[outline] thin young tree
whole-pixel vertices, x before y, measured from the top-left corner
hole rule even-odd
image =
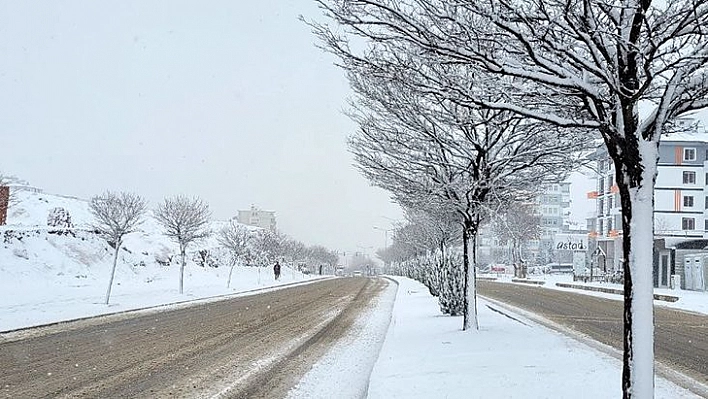
[[[227,288],[230,288],[231,279],[234,268],[238,263],[248,262],[250,259],[250,249],[249,242],[253,234],[243,225],[232,221],[222,229],[219,234],[218,240],[221,245],[229,251],[230,255],[230,269],[227,284]]]
[[[533,205],[529,203],[512,203],[505,205],[496,210],[492,225],[493,231],[500,241],[507,244],[510,250],[512,262],[514,265],[516,277],[523,278],[527,278],[527,266],[522,253],[523,244],[533,239],[538,239],[541,233],[540,218]]]
[[[651,264],[653,195],[657,170],[659,141],[674,119],[708,106],[708,0],[651,1],[646,0],[470,0],[451,2],[440,0],[318,0],[325,13],[345,29],[343,34],[329,32],[332,39],[341,43],[341,36],[354,35],[364,37],[374,47],[401,54],[415,54],[423,58],[432,57],[442,64],[464,65],[474,70],[466,84],[445,83],[444,92],[456,101],[472,103],[488,109],[504,110],[559,126],[586,128],[591,135],[599,133],[615,166],[622,207],[622,265],[624,272],[624,346],[622,388],[624,397],[652,397],[654,369],[652,270],[645,265]],[[489,101],[485,95],[491,92],[504,93],[504,98]]]
[[[89,203],[89,209],[94,219],[93,228],[100,234],[105,237],[108,242],[114,249],[113,263],[104,303],[109,303],[119,252],[125,236],[136,231],[143,221],[147,208],[147,203],[143,198],[136,194],[124,192],[115,192],[107,191],[100,195],[92,197]]]
[[[164,230],[164,234],[178,244],[180,253],[181,260],[179,284],[179,292],[181,295],[184,291],[184,272],[186,265],[186,251],[188,246],[193,243],[207,237],[211,234],[209,227],[211,213],[207,204],[197,197],[192,198],[182,195],[167,198],[160,204],[154,212],[154,217]]]

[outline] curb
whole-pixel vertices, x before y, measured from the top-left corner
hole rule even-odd
[[[42,324],[0,331],[0,342],[5,342],[3,340],[15,335],[30,331],[35,331],[91,320],[98,320],[102,318],[108,318],[120,316],[128,316],[145,312],[153,311],[157,312],[167,310],[172,306],[188,306],[220,300],[239,297],[245,295],[263,293],[276,289],[308,284],[331,279],[336,277],[320,278],[266,287],[262,287],[243,291],[200,298],[196,298],[144,307],[94,315],[58,321]]]
[[[539,285],[543,285],[547,282],[540,280],[534,280],[520,279],[512,278],[511,282],[512,281],[514,283],[521,283],[535,285],[541,286]]]
[[[620,350],[600,342],[591,337],[584,334],[569,327],[553,321],[542,316],[491,298],[485,297],[480,295],[480,297],[492,304],[493,304],[540,326],[549,330],[555,331],[589,347],[616,359],[621,364],[624,353]],[[701,397],[708,397],[708,385],[678,371],[659,361],[655,360],[655,373],[681,387]]]
[[[623,290],[619,289],[604,287],[590,286],[578,284],[562,283],[556,283],[556,286],[564,288],[579,289],[621,295],[625,294]],[[670,302],[675,302],[679,300],[679,297],[668,295],[654,293],[653,295],[655,300],[658,300]]]

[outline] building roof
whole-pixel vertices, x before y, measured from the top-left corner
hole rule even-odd
[[[696,131],[684,131],[672,133],[664,134],[662,135],[661,140],[662,143],[677,142],[693,142],[708,143],[708,134],[705,130],[701,129]]]

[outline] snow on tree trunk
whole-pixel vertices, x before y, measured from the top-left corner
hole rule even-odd
[[[117,266],[117,260],[120,248],[122,244],[120,240],[116,243],[115,250],[113,260],[113,264],[111,272],[108,286],[106,294],[105,304],[109,304],[110,295],[112,290],[112,284],[114,280],[115,273]]]
[[[658,153],[656,144],[640,140],[639,149],[644,168],[641,173],[641,183],[635,187],[629,187],[629,176],[622,176],[620,188],[623,210],[624,302],[624,362],[622,379],[624,398],[653,398],[654,382],[654,355],[653,280],[652,276],[653,252],[653,212],[654,206],[653,195]]]
[[[474,264],[470,268],[469,254],[470,228],[467,223],[463,229],[463,246],[464,292],[463,323],[463,330],[467,331],[473,328],[477,330],[479,329],[476,304],[476,278]],[[473,237],[477,234],[472,233]],[[472,302],[472,306],[470,306],[470,302]]]
[[[235,266],[235,262],[231,265],[228,277],[227,286],[227,288],[230,288],[230,285],[233,271]]]
[[[180,248],[181,258],[180,274],[179,285],[179,293],[183,295],[184,279],[184,272],[186,264],[186,249],[183,247]]]
[[[472,325],[474,326],[475,330],[479,330],[478,315],[476,292],[477,290],[476,282],[477,256],[477,246],[478,236],[476,228],[475,231],[472,235],[472,263],[470,281],[470,290],[468,295],[472,302]]]

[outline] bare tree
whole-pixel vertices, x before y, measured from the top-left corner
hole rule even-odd
[[[351,117],[361,126],[359,132],[351,138],[351,147],[360,170],[375,184],[393,193],[394,200],[405,207],[416,209],[447,209],[457,214],[462,230],[464,281],[466,299],[463,315],[463,329],[478,328],[476,304],[476,242],[485,204],[503,197],[523,195],[545,180],[553,177],[552,172],[567,170],[574,162],[574,150],[584,148],[587,142],[577,139],[576,131],[528,121],[507,111],[486,110],[448,100],[442,88],[421,90],[410,71],[392,65],[385,54],[373,53],[362,59],[336,43],[330,43],[334,52],[344,60],[352,87],[358,94]],[[463,81],[466,77],[466,70],[445,68],[440,74]],[[440,65],[426,64],[419,67],[428,71],[438,70]],[[416,61],[407,56],[401,66]]]
[[[253,234],[244,226],[231,220],[231,222],[221,230],[218,239],[219,243],[228,250],[231,256],[230,263],[230,269],[227,284],[227,288],[229,288],[234,267],[240,262],[249,262],[251,257],[249,242]]]
[[[623,266],[625,281],[624,322],[623,397],[651,397],[653,390],[653,343],[652,270],[643,266],[651,263],[653,194],[658,158],[658,143],[673,119],[708,106],[708,2],[704,0],[680,0],[665,2],[646,0],[484,0],[448,2],[441,0],[318,0],[326,14],[347,30],[343,33],[365,37],[376,48],[399,54],[410,53],[436,58],[441,64],[464,65],[473,69],[467,84],[460,85],[440,77],[447,95],[459,102],[469,102],[488,109],[504,110],[559,126],[575,126],[600,135],[615,166],[622,206]],[[326,29],[332,42],[343,43],[342,34]],[[491,100],[484,95],[492,92],[504,92],[504,98]],[[640,103],[646,111],[640,114]]]
[[[523,278],[527,278],[527,265],[522,253],[523,244],[530,240],[539,238],[541,233],[540,222],[540,217],[535,210],[533,205],[528,203],[513,203],[506,206],[498,212],[492,225],[495,235],[509,246],[516,277]]]
[[[93,228],[103,236],[114,249],[113,263],[108,286],[106,293],[105,303],[108,305],[117,264],[118,255],[125,235],[135,232],[143,220],[147,208],[146,201],[138,195],[124,192],[117,193],[108,191],[98,196],[94,196],[89,203],[89,209],[94,218]]]
[[[308,253],[310,258],[313,262],[317,263],[318,269],[318,274],[323,274],[323,266],[326,265],[332,271],[334,271],[334,267],[338,260],[338,256],[334,251],[330,250],[323,246],[317,245],[309,247]]]
[[[285,237],[279,234],[266,230],[258,230],[251,241],[251,247],[254,253],[255,261],[256,265],[260,267],[264,267],[274,263],[283,252],[283,245]]]
[[[184,287],[184,270],[186,266],[186,248],[193,242],[204,239],[210,235],[209,225],[211,213],[207,204],[197,197],[191,198],[181,195],[165,199],[154,212],[154,218],[164,227],[164,234],[176,242],[179,246],[181,261],[179,287],[179,293],[182,294]]]

